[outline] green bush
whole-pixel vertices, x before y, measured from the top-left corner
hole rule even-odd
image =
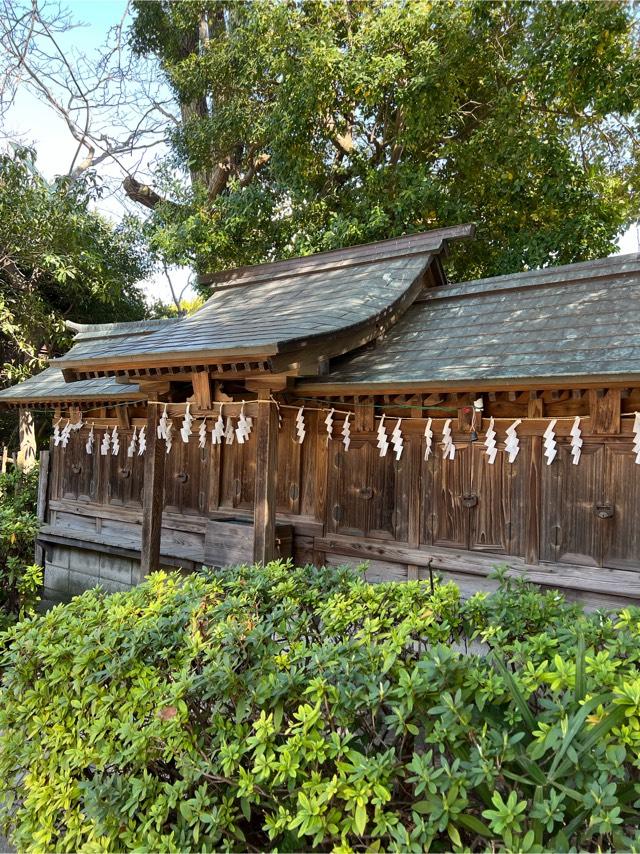
[[[35,512],[38,480],[37,466],[27,473],[15,468],[0,476],[0,633],[20,617],[33,612],[38,601],[42,582],[42,568],[33,563],[35,540],[39,523]]]
[[[543,595],[505,580],[501,592],[461,604],[456,586],[419,583],[368,585],[350,569],[296,569],[275,562],[264,569],[244,568],[183,578],[159,573],[133,591],[108,596],[96,589],[10,629],[0,703],[0,798],[6,826],[20,850],[281,850],[393,851],[456,850],[639,850],[640,810],[640,611],[586,615],[554,594]]]

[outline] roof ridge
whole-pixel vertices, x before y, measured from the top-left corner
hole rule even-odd
[[[640,252],[624,255],[607,257],[609,258],[506,274],[492,277],[470,280],[458,283],[451,283],[427,290],[422,300],[449,299],[469,297],[477,295],[510,290],[516,291],[530,288],[566,285],[587,280],[605,279],[623,273],[640,273]]]
[[[200,284],[212,284],[222,288],[251,284],[261,281],[271,281],[292,274],[299,275],[324,271],[340,266],[347,266],[381,261],[394,257],[404,257],[416,254],[427,254],[441,251],[445,241],[471,239],[475,233],[475,224],[463,224],[422,232],[412,233],[373,242],[319,252],[278,261],[268,261],[207,274],[202,274],[199,278]]]
[[[127,334],[142,334],[148,331],[155,331],[175,322],[180,318],[149,318],[136,321],[128,321],[93,324],[82,324],[67,320],[65,326],[76,333],[74,340],[91,340],[95,338],[102,338],[115,337]]]

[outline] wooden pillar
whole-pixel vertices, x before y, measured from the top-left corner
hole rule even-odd
[[[50,453],[47,449],[40,452],[40,463],[36,512],[39,524],[41,525],[45,522],[48,498],[48,490],[50,463]],[[36,540],[35,553],[35,557],[34,562],[40,566],[44,566],[44,549]]]
[[[528,501],[525,538],[525,559],[528,564],[535,565],[539,563],[540,545],[541,482],[542,449],[543,445],[541,436],[532,436],[528,478]]]
[[[146,436],[146,449],[144,463],[143,509],[141,555],[140,571],[133,576],[134,583],[140,583],[146,575],[159,569],[162,516],[164,497],[164,473],[166,450],[165,440],[157,437],[157,428],[160,417],[160,404],[149,403],[147,413]]]
[[[256,429],[256,469],[254,519],[254,562],[265,564],[275,557],[276,489],[278,453],[278,415],[276,406],[269,400],[270,392],[259,392],[259,408]]]

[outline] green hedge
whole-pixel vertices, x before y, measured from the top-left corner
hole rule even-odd
[[[356,573],[343,569],[298,569],[275,563],[264,569],[244,568],[183,578],[159,573],[133,591],[109,596],[94,590],[11,629],[0,699],[0,798],[6,826],[20,850],[319,850],[354,851],[639,849],[640,758],[640,613],[628,609],[614,616],[584,614],[554,594],[543,595],[503,579],[502,591],[461,604],[456,586],[422,583],[366,585]]]
[[[0,634],[20,617],[32,612],[39,600],[42,582],[42,568],[33,563],[34,557],[35,540],[39,524],[36,514],[36,501],[38,478],[37,466],[27,473],[15,467],[0,476]]]

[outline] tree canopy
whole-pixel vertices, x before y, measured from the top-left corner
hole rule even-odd
[[[164,166],[164,185],[151,188],[128,181],[129,194],[154,210],[148,227],[152,245],[170,259],[210,269],[312,252],[467,221],[478,223],[478,240],[456,251],[453,260],[456,276],[488,275],[551,263],[571,262],[609,254],[621,229],[637,216],[640,81],[640,56],[633,7],[622,2],[511,2],[400,0],[357,0],[338,2],[267,0],[227,3],[134,2],[133,46],[141,54],[158,57],[180,104],[182,120],[171,135],[172,157]],[[174,180],[176,166],[186,168],[192,179],[187,189]]]
[[[135,230],[129,229],[126,222],[117,228],[89,207],[90,201],[100,191],[88,174],[74,180],[61,178],[50,184],[38,174],[31,152],[21,149],[10,155],[0,156],[0,383],[5,384],[32,372],[38,367],[41,357],[58,354],[68,343],[69,337],[64,325],[66,318],[81,322],[101,322],[138,319],[146,315],[145,301],[135,284],[145,273],[146,261]]]

